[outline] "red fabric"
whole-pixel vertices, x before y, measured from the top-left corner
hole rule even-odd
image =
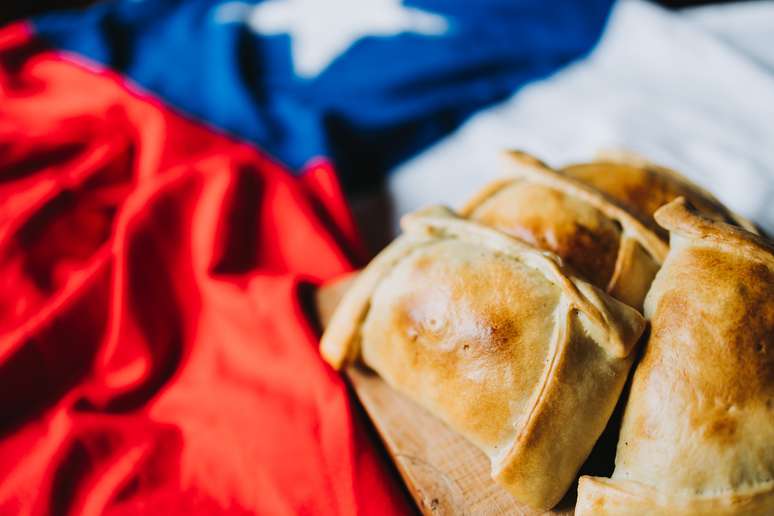
[[[350,258],[341,249],[357,249],[354,226],[330,166],[321,160],[299,181],[256,150],[178,116],[150,97],[132,92],[117,76],[85,67],[38,45],[25,25],[0,30],[0,489],[0,514],[382,514],[408,511],[404,494],[351,405],[344,382],[318,358],[318,331],[309,317],[310,285],[350,270]]]

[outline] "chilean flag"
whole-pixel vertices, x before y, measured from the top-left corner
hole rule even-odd
[[[319,328],[311,307],[314,286],[360,266],[370,256],[359,235],[344,194],[373,189],[396,167],[451,132],[472,115],[587,54],[598,40],[611,7],[611,1],[456,0],[116,0],[76,12],[53,13],[0,29],[0,514],[392,514],[412,511],[411,503],[345,384],[317,355]]]

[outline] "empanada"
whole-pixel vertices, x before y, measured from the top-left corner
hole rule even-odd
[[[580,181],[551,169],[535,158],[520,152],[512,152],[507,155],[509,166],[507,176],[487,186],[462,209],[462,215],[504,231],[538,247],[556,253],[583,278],[633,307],[640,309],[649,286],[668,250],[667,243],[645,224],[603,193]]]
[[[556,504],[566,492],[605,425],[617,401],[633,359],[632,350],[645,326],[642,315],[583,281],[568,275],[555,255],[534,248],[497,230],[457,217],[448,209],[436,208],[408,216],[402,221],[405,233],[383,251],[359,275],[334,314],[321,341],[321,353],[336,369],[359,358],[391,385],[433,413],[484,451],[490,457],[493,477],[523,503],[546,509]]]
[[[656,211],[656,221],[671,232],[671,250],[645,301],[646,314],[651,322],[651,334],[642,359],[636,369],[624,413],[612,478],[582,477],[580,482],[576,514],[737,515],[774,515],[774,248],[770,242],[741,229],[702,217],[679,199]]]

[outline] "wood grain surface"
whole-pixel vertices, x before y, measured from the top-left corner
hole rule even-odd
[[[355,392],[383,441],[419,508],[424,514],[439,515],[498,515],[573,514],[572,500],[564,500],[552,512],[542,513],[521,505],[491,479],[489,461],[485,454],[424,409],[391,388],[377,375],[363,366],[352,366],[346,372]],[[352,279],[348,277],[322,287],[317,291],[317,306],[321,323],[324,327]]]

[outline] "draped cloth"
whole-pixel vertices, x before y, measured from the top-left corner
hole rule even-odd
[[[364,255],[331,164],[323,160],[312,162],[298,179],[258,150],[183,117],[112,73],[42,47],[24,23],[0,30],[0,514],[372,514],[405,513],[411,505],[351,403],[343,380],[320,360],[317,349],[319,329],[310,309],[312,286],[350,270]]]

